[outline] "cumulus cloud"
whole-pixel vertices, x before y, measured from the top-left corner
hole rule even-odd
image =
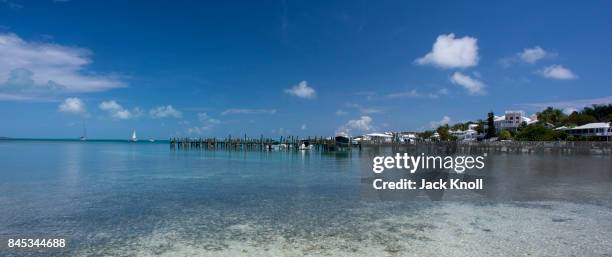
[[[15,34],[9,33],[0,34],[0,84],[1,93],[21,96],[44,95],[55,92],[96,92],[126,86],[117,76],[96,74],[88,70],[87,66],[92,63],[91,56],[91,51],[81,48],[64,46],[56,44],[26,41]]]
[[[154,108],[149,111],[149,113],[151,117],[156,119],[161,118],[181,118],[183,114],[179,111],[175,109],[170,105],[166,105],[168,106],[159,106]]]
[[[58,107],[58,110],[61,112],[77,114],[85,114],[86,110],[84,102],[80,99],[76,97],[71,97],[73,98],[68,98],[63,101]]]
[[[531,63],[531,64],[535,63],[539,60],[544,58],[548,55],[551,55],[539,46],[537,46],[533,48],[527,48],[523,50],[524,51],[518,54],[518,55],[521,60],[527,63]]]
[[[546,67],[543,69],[536,72],[538,73],[544,77],[553,79],[562,80],[569,80],[576,79],[577,77],[571,70],[564,67],[560,65],[553,65]]]
[[[420,65],[433,65],[442,68],[464,68],[476,66],[479,60],[477,39],[472,37],[467,36],[460,38],[455,38],[455,35],[452,33],[447,35],[443,34],[438,36],[432,48],[432,51],[421,58],[416,59],[415,62]]]
[[[124,108],[114,100],[109,100],[111,101],[105,101],[100,103],[98,106],[101,110],[105,111],[111,115],[111,117],[118,119],[124,119],[122,120],[129,119],[135,117],[130,111]]]
[[[371,117],[367,116],[362,116],[358,119],[352,120],[350,120],[344,125],[339,128],[339,132],[340,131],[348,133],[352,131],[352,130],[365,131],[369,131],[373,129],[372,123],[373,119]]]
[[[316,90],[311,87],[309,87],[307,81],[302,81],[297,84],[291,88],[287,89],[284,90],[285,93],[301,98],[308,99],[312,99],[316,98]]]
[[[222,112],[221,115],[241,114],[274,114],[278,111],[275,109],[237,109],[233,108],[231,109],[227,109]]]
[[[443,118],[441,120],[437,121],[431,121],[430,123],[430,127],[436,129],[434,128],[438,128],[440,126],[449,124],[451,122],[451,118],[448,116],[443,116]]]
[[[454,84],[455,84],[459,85],[463,87],[467,90],[469,94],[475,95],[480,94],[484,94],[485,90],[484,89],[486,85],[482,82],[479,80],[463,74],[460,72],[456,72],[450,77],[450,81]]]
[[[521,52],[517,53],[513,56],[505,58],[500,59],[499,61],[503,66],[508,67],[515,63],[522,62],[530,64],[534,64],[541,60],[545,58],[551,58],[557,56],[557,54],[553,52],[547,51],[539,46],[536,46],[532,48],[526,48]]]

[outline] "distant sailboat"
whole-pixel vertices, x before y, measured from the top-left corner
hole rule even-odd
[[[83,121],[83,133],[81,137],[80,138],[81,141],[86,141],[87,139],[85,123]]]
[[[138,141],[137,139],[136,132],[137,131],[133,130],[132,137],[131,136],[131,141],[134,142]]]

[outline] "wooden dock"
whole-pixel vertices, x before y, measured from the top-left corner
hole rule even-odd
[[[289,136],[275,139],[261,137],[257,139],[245,137],[239,138],[229,137],[223,139],[211,138],[173,138],[169,139],[171,149],[227,150],[248,151],[299,151],[304,145],[309,149],[323,151],[348,151],[354,148],[359,149],[366,148],[389,147],[395,151],[418,152],[430,152],[442,149],[453,149],[452,152],[469,154],[470,153],[494,152],[503,153],[544,153],[612,155],[612,142],[598,141],[546,141],[528,142],[524,141],[496,142],[428,142],[422,141],[406,143],[394,142],[359,142],[349,141],[348,145],[339,144],[334,138],[315,137],[301,138]]]
[[[171,149],[191,149],[222,150],[269,151],[275,150],[294,151],[300,150],[303,146],[309,149],[324,151],[339,151],[350,150],[351,147],[360,147],[360,145],[349,144],[348,147],[339,145],[333,138],[316,137],[303,139],[295,137],[280,137],[280,139],[275,139],[260,137],[259,139],[249,138],[245,136],[242,138],[233,138],[230,136],[224,139],[210,138],[172,138],[169,140]]]

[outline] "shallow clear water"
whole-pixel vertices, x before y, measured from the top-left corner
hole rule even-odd
[[[1,141],[0,149],[0,238],[67,238],[69,247],[59,250],[0,249],[7,256],[46,256],[50,254],[86,256],[279,256],[410,256],[414,255],[465,256],[516,255],[587,256],[608,255],[612,253],[612,165],[608,156],[534,155],[493,155],[489,166],[491,180],[506,181],[491,192],[496,195],[510,195],[511,201],[498,201],[485,197],[475,201],[364,201],[361,196],[361,171],[366,153],[327,154],[318,152],[243,152],[216,151],[173,151],[165,143],[76,142]]]

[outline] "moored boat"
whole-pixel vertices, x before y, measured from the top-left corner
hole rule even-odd
[[[335,138],[335,143],[337,147],[349,147],[350,145],[350,139],[347,133],[338,133]]]

